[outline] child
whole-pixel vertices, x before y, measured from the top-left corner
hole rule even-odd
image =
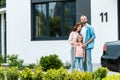
[[[83,47],[83,37],[80,33],[77,37],[77,44],[74,48],[74,54],[75,58],[74,56],[75,66],[76,71],[77,70],[84,71],[83,66],[83,62],[85,62],[85,49]]]

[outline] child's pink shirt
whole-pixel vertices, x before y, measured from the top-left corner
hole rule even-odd
[[[75,57],[83,57],[83,53],[86,51],[82,48],[83,45],[81,43],[80,45],[76,45],[75,48],[76,48],[76,52]]]
[[[73,31],[70,33],[69,39],[68,37],[68,42],[74,47],[76,44],[78,33]]]

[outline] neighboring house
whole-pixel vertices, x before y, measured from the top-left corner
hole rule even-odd
[[[70,32],[76,22],[79,21],[80,16],[84,14],[88,16],[88,23],[89,23],[94,27],[96,35],[95,46],[93,50],[93,54],[92,55],[94,64],[95,63],[100,63],[100,58],[102,54],[104,42],[108,41],[119,40],[120,38],[120,24],[119,26],[120,20],[119,9],[120,1],[118,0],[6,0],[6,7],[0,9],[0,51],[3,55],[7,53],[9,55],[14,54],[18,54],[20,59],[24,59],[25,64],[26,63],[36,63],[36,60],[39,60],[41,56],[43,56],[51,54],[57,54],[59,57],[63,62],[68,61],[70,61],[70,45],[69,45],[67,40]]]

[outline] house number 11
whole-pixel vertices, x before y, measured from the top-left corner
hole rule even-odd
[[[105,13],[101,12],[100,14],[101,18],[101,22],[108,22],[108,13],[106,11]]]

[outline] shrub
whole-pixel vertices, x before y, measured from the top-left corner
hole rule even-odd
[[[37,65],[33,63],[34,64],[29,64],[28,66],[24,66],[29,68],[31,69],[34,69],[35,65],[36,67]]]
[[[112,75],[102,79],[103,80],[120,80],[120,74],[115,74],[117,75]]]
[[[83,80],[93,80],[93,77],[91,72],[84,72],[84,76]]]
[[[57,69],[51,69],[46,72],[44,78],[44,80],[67,80],[68,72],[67,70],[61,67],[62,68],[55,70]]]
[[[58,74],[57,76],[57,70],[55,69],[51,69],[49,70],[45,73],[44,80],[59,80],[57,78]]]
[[[5,74],[7,70],[5,69],[7,68],[1,67],[0,68],[0,80],[5,80]]]
[[[10,67],[18,67],[18,69],[21,69],[19,70],[23,69],[23,60],[19,59],[18,60],[18,55],[17,54],[13,54],[10,56],[9,54],[7,57],[8,63]]]
[[[7,80],[18,80],[19,76],[19,73],[17,68],[13,67],[11,68],[9,68],[6,74]]]
[[[5,76],[3,72],[0,72],[0,80],[5,80]]]
[[[74,70],[71,74],[70,72],[67,78],[67,80],[83,80],[84,76],[84,73],[79,71]]]
[[[34,80],[32,78],[33,74],[31,69],[27,68],[24,68],[20,73],[20,80]]]
[[[102,80],[103,77],[104,79],[107,75],[109,70],[107,68],[101,67],[99,68],[95,71],[93,73],[93,77],[94,79],[92,80]]]
[[[45,57],[42,56],[40,60],[40,66],[42,66],[43,71],[46,71],[50,69],[58,69],[63,66],[62,62],[55,53],[54,55],[45,56]]]
[[[66,80],[66,79],[68,75],[69,74],[67,69],[65,69],[62,67],[56,71],[58,71],[58,76],[59,80]]]
[[[120,80],[120,74],[114,75],[113,75],[106,77],[107,75],[108,69],[106,68],[101,67],[99,68],[95,71],[93,73],[89,72],[82,72],[74,70],[73,72],[69,72],[66,68],[65,70],[62,66],[60,69],[50,69],[46,71],[48,72],[43,72],[42,67],[38,66],[35,66],[32,70],[29,68],[25,68],[21,71],[17,71],[19,70],[15,67],[8,68],[0,67],[0,80],[5,80],[6,77],[6,80]]]
[[[33,80],[43,80],[44,74],[41,67],[36,67],[33,74]]]
[[[4,64],[4,59],[1,53],[0,56],[0,66],[3,62]]]

